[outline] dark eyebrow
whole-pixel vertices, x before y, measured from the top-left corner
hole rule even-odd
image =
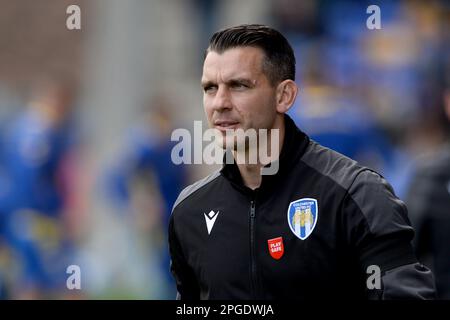
[[[249,87],[253,87],[255,86],[255,82],[250,80],[251,79],[243,78],[237,78],[235,79],[229,79],[231,80],[227,81],[227,85],[230,85],[241,84],[245,85]]]
[[[238,84],[242,84],[247,86],[250,87],[254,87],[256,82],[246,78],[237,78],[235,79],[231,79],[226,82],[227,85],[230,86]],[[217,86],[217,84],[215,82],[211,81],[202,81],[201,84],[202,88],[207,88],[211,86]]]
[[[202,80],[201,84],[202,88],[206,88],[212,86],[212,85],[216,85],[214,82],[210,81],[205,81],[203,82]]]

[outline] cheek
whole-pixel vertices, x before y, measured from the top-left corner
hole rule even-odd
[[[250,95],[245,95],[235,96],[233,100],[233,103],[241,114],[244,116],[256,116],[260,109],[259,105],[261,104],[261,100],[263,100],[256,94],[252,94]]]
[[[273,100],[273,95],[265,94],[259,94],[246,97],[236,104],[238,111],[247,123],[251,123],[257,126],[264,126],[268,120],[268,119],[272,118],[272,115],[275,114],[275,104]]]
[[[207,97],[204,97],[203,100],[203,104],[205,113],[209,121],[211,118],[213,113],[213,109],[209,100]]]

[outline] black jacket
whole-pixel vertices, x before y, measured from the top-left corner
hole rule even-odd
[[[244,185],[236,164],[228,164],[218,171],[184,189],[174,205],[169,226],[169,242],[171,258],[171,270],[176,280],[179,299],[296,299],[343,298],[347,299],[434,298],[433,278],[430,270],[418,263],[410,244],[414,233],[407,216],[406,206],[395,195],[390,185],[377,173],[338,153],[317,144],[300,131],[289,117],[285,116],[286,131],[277,174],[263,176],[261,186],[253,191]],[[378,285],[372,276],[377,272],[367,267],[377,265],[382,274]],[[279,243],[269,245],[269,240]],[[367,282],[372,285],[368,290]]]
[[[424,158],[413,179],[411,185],[407,199],[407,203],[410,210],[411,221],[416,231],[416,236],[414,240],[416,252],[419,258],[429,259],[429,265],[435,276],[438,299],[450,299],[450,189],[450,146],[448,146],[431,158]]]

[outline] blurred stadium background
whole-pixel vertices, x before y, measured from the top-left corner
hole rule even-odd
[[[418,161],[425,155],[431,155],[448,143],[448,123],[443,110],[443,93],[449,82],[449,40],[450,6],[448,1],[412,1],[228,0],[154,0],[148,1],[88,0],[0,0],[0,297],[10,299],[40,298],[127,299],[172,299],[176,293],[169,274],[165,232],[170,209],[181,188],[216,168],[201,165],[175,166],[170,162],[170,134],[173,129],[182,127],[192,130],[194,120],[204,120],[200,82],[203,52],[212,33],[219,28],[244,23],[263,23],[276,27],[286,35],[294,47],[297,59],[297,78],[300,94],[291,114],[302,129],[320,142],[375,168],[389,180],[400,198],[406,199]],[[73,264],[81,267],[81,290],[67,290],[66,285],[66,267]],[[375,3],[381,7],[381,30],[368,30],[366,7]],[[66,9],[71,3],[81,7],[81,30],[68,30]]]

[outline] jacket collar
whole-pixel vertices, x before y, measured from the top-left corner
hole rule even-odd
[[[252,190],[244,185],[240,172],[236,163],[228,164],[224,165],[221,171],[222,175],[232,183],[236,187],[245,193],[252,195],[255,193],[261,194],[270,193],[277,188],[277,185],[289,176],[291,170],[296,164],[305,151],[309,143],[309,137],[299,129],[289,115],[285,115],[285,134],[283,144],[279,158],[279,165],[278,172],[273,175],[263,175],[261,186],[254,190]]]

